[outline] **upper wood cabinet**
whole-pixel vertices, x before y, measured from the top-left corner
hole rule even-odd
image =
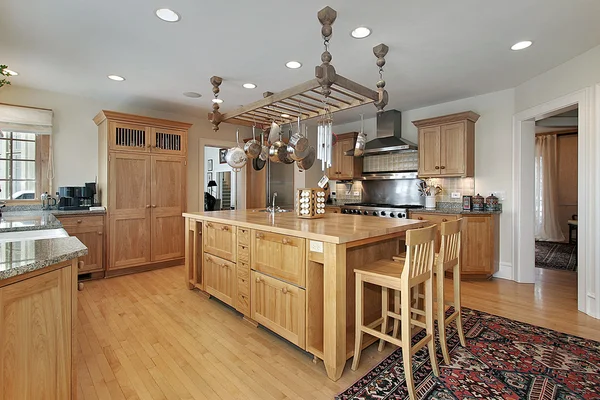
[[[470,111],[439,117],[415,121],[412,123],[418,128],[419,146],[419,177],[474,177],[474,158],[475,154],[474,141],[475,123],[480,116],[476,113]]]
[[[184,220],[181,215],[186,208],[187,134],[190,124],[102,110],[94,119],[98,126],[99,138],[99,156],[98,187],[101,203],[107,207],[108,233],[106,241],[108,245],[108,271],[125,268],[172,265],[185,257]]]
[[[348,151],[354,149],[358,133],[356,132],[352,132],[348,133],[337,135],[337,142],[332,151],[332,166],[326,171],[330,180],[349,180],[361,177],[363,166],[363,159],[364,158],[344,155]]]

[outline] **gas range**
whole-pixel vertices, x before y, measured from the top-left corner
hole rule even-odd
[[[393,218],[407,218],[407,211],[410,209],[420,209],[424,208],[422,205],[410,204],[397,205],[391,204],[363,203],[349,203],[351,204],[346,204],[341,207],[342,214],[348,214],[370,216],[375,216]]]

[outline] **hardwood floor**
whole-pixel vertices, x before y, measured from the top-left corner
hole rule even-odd
[[[386,351],[378,353],[375,345],[363,351],[359,370],[353,373],[347,364],[343,377],[334,383],[326,377],[322,362],[313,365],[311,356],[264,329],[245,323],[235,311],[194,291],[186,289],[183,266],[86,283],[78,299],[78,399],[330,399],[358,379],[392,351],[392,346],[386,346]],[[464,306],[600,341],[600,322],[576,311],[576,274],[560,271],[539,270],[537,285],[522,285],[498,279],[486,282],[466,282],[462,285]]]

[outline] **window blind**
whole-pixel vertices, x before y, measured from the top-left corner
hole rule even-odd
[[[0,131],[19,132],[25,133],[46,134],[52,134],[52,129],[53,111],[49,109],[45,109],[4,104],[0,103]]]

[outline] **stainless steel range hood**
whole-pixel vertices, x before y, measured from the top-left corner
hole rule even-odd
[[[366,143],[364,153],[365,156],[395,152],[399,152],[411,150],[417,150],[417,144],[411,142],[401,137],[401,112],[397,110],[389,110],[377,116],[377,138]]]

